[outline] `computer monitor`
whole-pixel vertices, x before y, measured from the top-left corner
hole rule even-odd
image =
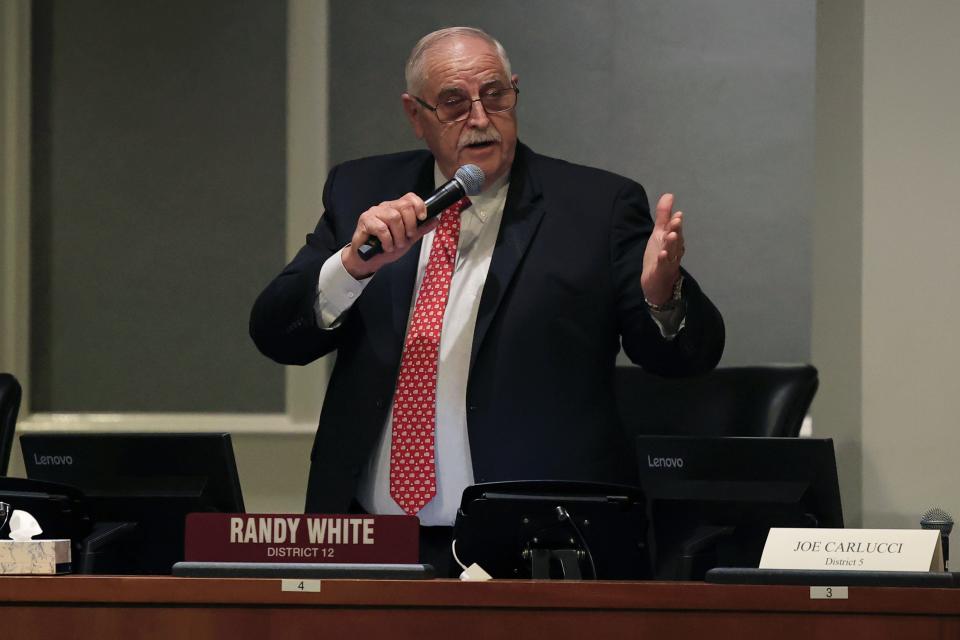
[[[89,572],[132,574],[169,574],[174,563],[183,559],[185,515],[191,512],[219,512],[240,513],[245,510],[229,434],[165,433],[31,433],[21,435],[20,441],[28,478],[69,485],[80,489],[86,497],[87,508],[101,538],[110,543],[92,547],[84,564]]]
[[[844,527],[833,444],[831,439],[794,438],[638,436],[636,440],[640,482],[649,502],[656,577],[662,579],[702,579],[707,570],[716,567],[757,567],[770,527]]]

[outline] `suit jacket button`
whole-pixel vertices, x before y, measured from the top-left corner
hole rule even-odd
[[[377,399],[375,402],[375,406],[378,408],[382,408],[386,405],[383,399]]]

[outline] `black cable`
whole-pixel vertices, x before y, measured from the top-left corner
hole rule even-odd
[[[592,576],[594,580],[598,579],[595,565],[592,553],[589,546],[573,518],[564,506],[558,504],[556,511],[560,520],[568,522],[576,534],[589,560]]]

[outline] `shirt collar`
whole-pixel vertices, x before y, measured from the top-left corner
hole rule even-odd
[[[509,171],[478,195],[470,196],[471,205],[464,213],[470,212],[482,222],[486,222],[491,214],[502,208],[505,202],[507,189],[509,185]],[[434,171],[435,187],[438,188],[448,181],[435,162]]]

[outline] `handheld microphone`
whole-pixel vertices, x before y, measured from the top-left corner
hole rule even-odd
[[[939,530],[941,534],[942,547],[945,571],[949,569],[949,553],[948,549],[949,541],[949,534],[951,533],[954,523],[952,517],[942,509],[934,507],[928,510],[921,516],[920,525],[922,529],[929,530]]]
[[[422,225],[455,203],[466,195],[478,195],[482,189],[485,179],[484,171],[474,164],[468,164],[460,167],[456,172],[454,178],[440,187],[424,201],[427,212],[426,218],[417,222],[418,227]],[[382,245],[377,237],[371,236],[356,250],[363,261],[369,260],[383,251]]]

